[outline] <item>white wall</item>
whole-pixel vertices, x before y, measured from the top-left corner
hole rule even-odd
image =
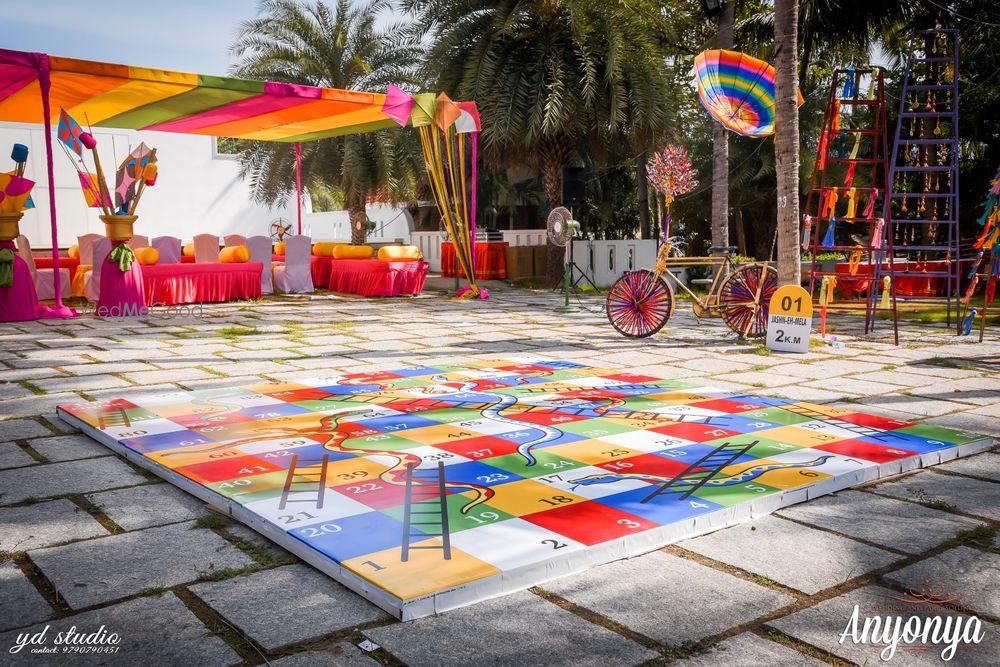
[[[148,236],[171,235],[187,240],[200,233],[257,235],[268,234],[269,223],[279,216],[295,225],[294,201],[273,210],[253,203],[248,185],[239,177],[239,162],[228,156],[214,157],[214,137],[98,128],[94,131],[109,187],[114,189],[114,171],[129,149],[142,141],[157,151],[159,173],[156,186],[145,191],[137,210],[136,233]],[[8,153],[14,142],[27,144],[30,151],[26,176],[36,182],[32,195],[37,208],[26,213],[19,226],[34,247],[51,247],[44,136],[41,126],[16,123],[0,123],[0,170],[9,171],[13,166]],[[59,245],[64,247],[74,244],[78,235],[105,232],[96,209],[87,209],[76,171],[55,137],[53,141]],[[92,155],[85,150],[85,163],[93,170]]]
[[[414,227],[413,218],[405,208],[399,208],[385,204],[368,204],[365,211],[370,221],[376,223],[376,228],[367,238],[367,242],[378,243],[400,242],[409,245]],[[351,236],[349,215],[347,211],[335,211],[331,212],[314,212],[303,214],[303,233],[310,236],[315,240],[326,241],[349,241]]]
[[[654,268],[657,251],[657,240],[577,240],[573,242],[574,261],[598,286],[610,286],[626,271],[631,271],[643,268]]]

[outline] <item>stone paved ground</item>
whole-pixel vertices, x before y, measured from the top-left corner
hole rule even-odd
[[[119,655],[62,658],[68,664],[232,665],[515,664],[519,665],[760,664],[875,664],[880,647],[837,642],[855,603],[869,606],[928,580],[960,597],[951,610],[980,616],[986,635],[979,646],[961,646],[952,664],[995,664],[1000,651],[1000,537],[1000,455],[987,453],[781,510],[775,515],[441,616],[402,624],[252,532],[209,512],[202,504],[83,438],[55,416],[56,404],[145,391],[206,387],[319,372],[353,372],[524,354],[571,360],[768,395],[808,400],[1000,436],[1000,342],[994,332],[984,344],[909,324],[900,348],[876,341],[817,346],[804,356],[767,355],[726,335],[718,324],[700,324],[682,307],[657,339],[632,342],[613,333],[592,298],[574,315],[555,314],[556,295],[505,290],[498,286],[491,302],[457,303],[432,295],[413,300],[364,300],[324,295],[205,307],[202,319],[48,322],[0,326],[0,664],[62,664],[57,656],[7,652],[19,636],[52,625],[51,634],[73,626],[93,632],[102,625],[124,637]],[[940,664],[937,651],[898,650],[894,663]],[[358,648],[366,639],[382,647],[367,653]]]

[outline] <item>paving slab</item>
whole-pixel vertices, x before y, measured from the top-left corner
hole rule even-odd
[[[238,664],[243,660],[224,641],[217,637],[171,592],[162,595],[138,599],[62,618],[0,635],[0,649],[11,665],[31,664],[81,667],[112,665],[127,667],[138,665],[194,665],[210,667]],[[62,653],[30,654],[31,645],[12,656],[8,655],[9,647],[14,646],[19,633],[38,633],[49,626],[43,646],[49,649],[58,648],[54,643],[56,636],[75,627],[78,634],[97,633],[103,625],[107,634],[118,634],[119,640],[116,653]]]
[[[127,531],[192,520],[210,513],[206,505],[196,498],[166,483],[160,483],[126,488],[89,495],[88,499],[102,510],[113,521]]]
[[[37,452],[51,462],[58,462],[111,455],[112,451],[87,436],[79,435],[68,435],[30,440],[28,444]]]
[[[722,664],[728,667],[759,667],[764,664],[773,667],[797,667],[802,664],[811,667],[819,667],[826,664],[789,647],[762,638],[752,633],[742,633],[716,644],[704,653],[673,663],[679,667],[717,667]]]
[[[138,384],[145,385],[177,382],[181,381],[203,379],[212,377],[211,374],[197,368],[181,368],[172,370],[151,370],[127,373],[123,374],[127,379]]]
[[[11,562],[0,563],[0,631],[6,630],[27,625],[50,617],[55,612],[15,563]],[[4,655],[8,647],[0,643],[0,655]]]
[[[810,528],[772,516],[679,543],[681,547],[710,558],[768,578],[805,593],[813,594],[892,563],[902,557],[892,553],[823,531]]]
[[[982,524],[974,520],[907,502],[863,492],[848,490],[780,510],[778,515],[868,541],[880,545],[913,554],[922,553],[963,531]]]
[[[944,470],[965,475],[989,479],[1000,483],[1000,454],[987,452],[975,456],[956,459],[936,467],[937,470]]]
[[[45,392],[52,393],[70,391],[86,391],[112,389],[129,386],[129,382],[110,375],[91,375],[87,376],[76,377],[71,380],[64,378],[54,378],[31,380],[32,384]]]
[[[9,419],[0,421],[0,441],[9,441],[39,437],[52,434],[47,428],[38,422],[30,419]]]
[[[266,650],[271,651],[287,645],[314,641],[334,632],[383,619],[389,618],[385,612],[313,568],[302,563],[280,567],[222,581],[202,583],[190,587],[191,591]],[[281,600],[279,609],[275,607],[274,601]]]
[[[0,443],[0,470],[12,468],[18,468],[26,466],[33,465],[38,463],[30,454],[16,444],[9,442]]]
[[[987,614],[995,618],[1000,618],[1000,596],[996,595],[1000,588],[1000,555],[964,546],[959,546],[896,571],[885,574],[883,578],[901,588],[919,593],[926,587],[930,591],[947,591],[958,598],[957,605],[974,612]]]
[[[942,503],[946,506],[953,507],[964,513],[1000,521],[1000,486],[996,483],[952,475],[937,474],[932,471],[921,471],[897,480],[884,483],[870,488],[872,493],[925,503]]]
[[[82,539],[109,535],[108,531],[88,513],[69,500],[65,498],[18,507],[0,508],[0,551],[24,551]]]
[[[13,504],[32,498],[44,498],[63,494],[86,493],[143,483],[145,479],[120,460],[113,457],[102,457],[90,459],[40,465],[13,470],[0,471],[0,504]]]
[[[243,567],[254,563],[251,558],[210,530],[195,528],[193,522],[143,530],[30,552],[30,557],[71,607],[76,609],[129,596],[151,588],[169,587],[196,580],[201,576],[222,569]]]
[[[952,624],[960,617],[964,626],[970,617],[930,604],[909,604],[899,601],[900,593],[878,586],[868,586],[825,601],[797,613],[767,622],[767,625],[789,636],[858,665],[888,664],[879,657],[886,644],[871,642],[870,635],[866,643],[854,642],[851,635],[854,610],[858,609],[858,636],[864,629],[865,620],[877,617],[895,623],[898,617],[903,625],[913,616],[922,617],[932,616],[953,617]],[[946,646],[909,645],[899,642],[889,664],[904,667],[940,667],[943,663],[974,667],[996,666],[996,656],[1000,654],[1000,627],[981,621],[985,637],[980,644],[959,644],[952,660],[948,662],[942,661],[941,652]]]
[[[306,651],[275,660],[270,661],[271,667],[377,667],[380,663],[365,655],[363,651],[352,644],[346,642],[342,642],[333,646],[330,650],[314,651]]]
[[[435,616],[364,630],[363,634],[407,665],[434,665],[444,667],[464,667],[472,663],[487,665],[522,667],[533,665],[585,667],[625,667],[641,664],[659,656],[631,640],[585,620],[527,591],[523,591]]]
[[[954,402],[941,398],[940,400],[933,398],[897,393],[866,398],[859,401],[864,407],[860,411],[864,411],[869,407],[877,407],[889,409],[926,417],[934,417],[969,408],[968,404]]]
[[[239,523],[235,523],[226,527],[226,532],[235,537],[265,550],[274,558],[289,558],[297,560],[295,556],[283,548],[254,530],[243,524]]]
[[[922,423],[956,429],[961,431],[965,431],[994,436],[994,442],[1000,434],[1000,420],[995,416],[983,415],[974,410],[965,410],[923,420]]]
[[[615,562],[545,584],[543,588],[578,605],[617,622],[634,631],[662,643],[676,645],[699,640],[745,623],[795,601],[790,596],[685,559],[657,551],[635,558]],[[712,600],[712,604],[704,604],[704,600]]]

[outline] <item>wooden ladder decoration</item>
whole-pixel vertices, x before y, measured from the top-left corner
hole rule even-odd
[[[684,500],[690,496],[751,448],[758,444],[758,439],[746,444],[734,444],[727,442],[710,452],[678,474],[674,478],[658,487],[655,491],[640,502],[644,504],[663,494],[678,494],[677,500]]]
[[[444,464],[439,461],[437,467],[429,470],[418,470],[413,463],[408,464],[405,489],[403,537],[401,557],[402,562],[408,561],[410,551],[418,549],[433,550],[442,550],[444,560],[451,560],[451,547]],[[414,538],[423,538],[428,536],[441,538],[441,545],[410,544]],[[419,531],[414,533],[414,527]]]
[[[326,485],[327,466],[329,458],[329,454],[324,454],[322,459],[299,459],[298,455],[293,455],[280,498],[278,510],[284,510],[288,503],[311,503],[317,510],[323,507]]]

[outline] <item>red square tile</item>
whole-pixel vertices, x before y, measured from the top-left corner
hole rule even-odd
[[[693,403],[696,407],[724,412],[730,414],[736,414],[748,411],[766,409],[765,405],[753,403],[752,401],[737,401],[726,399],[714,399],[712,400]]]
[[[841,415],[835,418],[844,421],[860,425],[887,430],[892,430],[915,425],[916,423],[897,420],[882,416],[862,413],[851,413],[853,414]]]
[[[554,425],[585,420],[590,418],[577,415],[566,414],[557,411],[553,412],[525,412],[519,413],[515,412],[507,413],[507,417],[515,421],[523,422],[529,424]]]
[[[176,468],[176,471],[194,480],[204,483],[208,483],[229,480],[284,470],[280,467],[255,456],[238,456],[222,458],[216,461],[194,464]]]
[[[490,436],[482,436],[474,438],[460,439],[455,441],[435,443],[434,448],[475,460],[486,459],[492,457],[509,455],[517,452],[518,443],[506,439]]]
[[[596,502],[588,501],[550,509],[521,517],[522,519],[587,545],[592,545],[618,538],[623,536],[657,527],[657,524]]]
[[[671,436],[697,442],[705,442],[721,438],[731,437],[738,434],[737,432],[711,425],[691,422],[682,422],[656,427],[649,430]]]
[[[822,450],[858,459],[880,463],[892,461],[917,455],[916,452],[851,439],[814,447],[811,449]]]
[[[596,466],[612,472],[627,474],[645,474],[670,479],[689,467],[688,463],[653,454],[642,454],[642,455],[604,463],[595,464]],[[650,484],[657,482],[650,480]]]

